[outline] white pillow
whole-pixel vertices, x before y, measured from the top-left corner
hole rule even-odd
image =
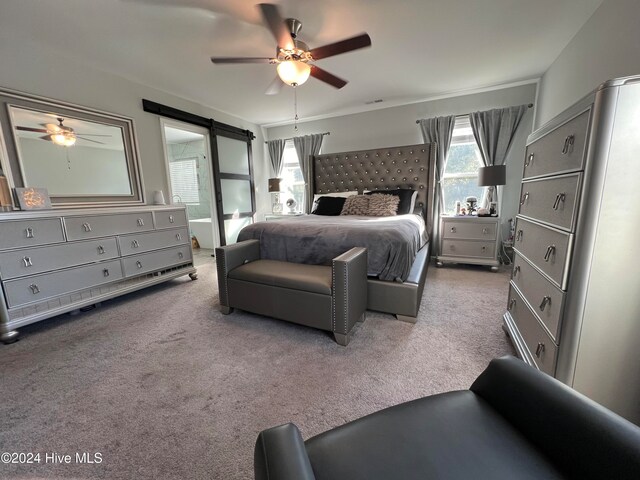
[[[414,212],[418,192],[417,190],[412,194],[410,208],[410,213],[413,214]]]
[[[342,192],[324,193],[320,194],[315,194],[313,200],[313,206],[316,203],[318,198],[323,196],[336,197],[344,197],[346,198],[358,194],[358,190],[354,191]]]

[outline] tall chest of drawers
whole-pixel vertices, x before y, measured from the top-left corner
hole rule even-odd
[[[632,421],[640,424],[640,257],[637,253],[637,243],[640,239],[640,223],[635,218],[634,198],[639,188],[640,122],[640,77],[629,77],[610,81],[530,135],[525,156],[519,210],[516,220],[515,256],[504,323],[511,340],[524,361],[558,379]]]
[[[193,265],[191,245],[185,208],[177,206],[161,207],[154,206],[117,209],[65,210],[30,212],[13,212],[0,215],[0,336],[3,341],[15,340],[19,327],[48,318],[180,276],[188,274],[196,279],[196,270]]]

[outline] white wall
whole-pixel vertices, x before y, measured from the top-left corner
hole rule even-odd
[[[536,119],[536,127],[542,125],[559,113],[592,91],[601,83],[612,78],[640,74],[640,0],[605,0],[545,73],[540,83],[538,109]]]
[[[94,69],[65,56],[54,49],[27,43],[15,45],[10,37],[0,32],[0,86],[25,92],[57,99],[130,117],[134,119],[138,140],[147,202],[151,203],[153,190],[168,190],[159,116],[142,111],[142,102],[144,98],[251,131],[257,136],[253,143],[253,155],[257,205],[268,210],[270,202],[267,191],[268,172],[263,156],[263,139],[260,127],[244,120],[216,110],[117,76]],[[185,71],[185,81],[189,81],[189,74]]]
[[[357,114],[299,123],[297,133],[291,125],[268,128],[266,135],[268,139],[283,138],[314,133],[330,132],[330,135],[324,137],[322,149],[323,153],[329,153],[423,143],[419,126],[414,122],[418,119],[446,115],[460,115],[475,111],[533,103],[536,95],[536,83],[519,86],[473,94],[440,99]],[[506,221],[517,213],[526,138],[532,129],[533,119],[533,109],[528,109],[518,130],[511,150],[507,158],[507,184],[502,190],[502,219],[506,229]]]

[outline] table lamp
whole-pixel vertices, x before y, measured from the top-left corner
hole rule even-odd
[[[487,199],[489,204],[496,203],[496,215],[498,211],[497,206],[497,194],[494,201],[494,187],[497,193],[497,186],[506,184],[506,165],[493,165],[479,168],[478,185],[488,187]]]
[[[272,195],[272,213],[277,214],[282,212],[282,204],[280,201],[280,196],[281,188],[280,184],[281,182],[281,178],[269,178],[268,181],[268,190]]]

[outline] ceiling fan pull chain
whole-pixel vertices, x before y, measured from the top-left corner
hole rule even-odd
[[[296,86],[293,86],[294,92],[294,109],[295,113],[294,122],[294,131],[298,131],[297,122],[299,118],[298,116],[297,101],[297,90]]]

